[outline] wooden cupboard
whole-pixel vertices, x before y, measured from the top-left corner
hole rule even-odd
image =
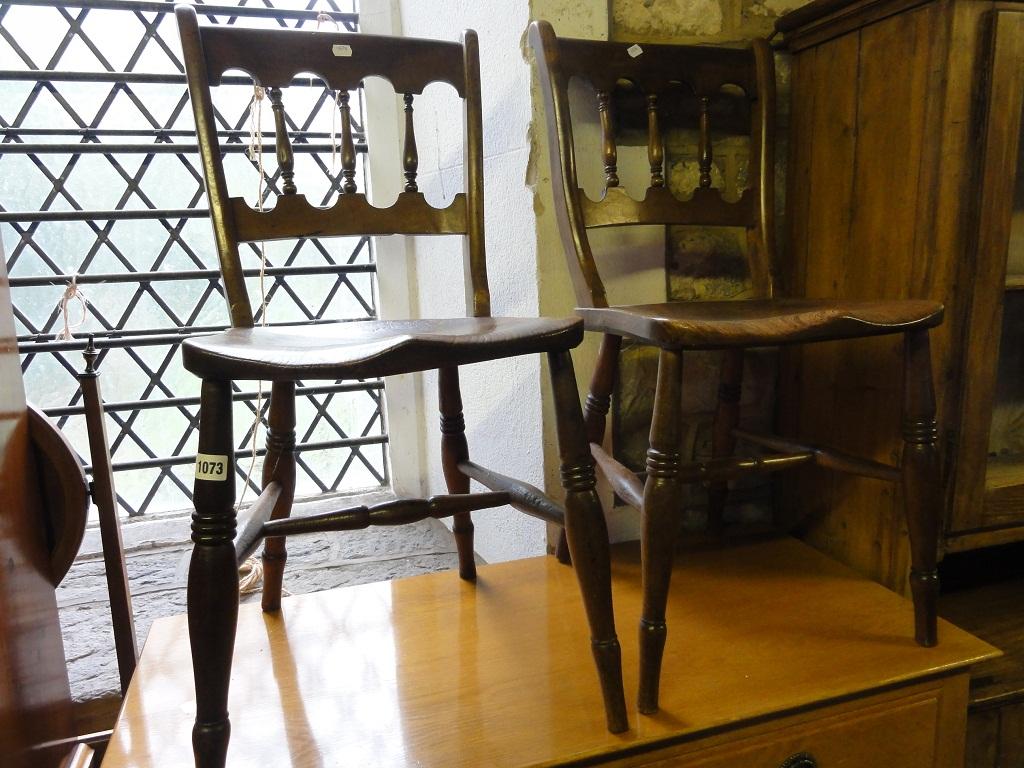
[[[792,60],[789,172],[787,183],[787,238],[778,276],[782,295],[934,298],[946,304],[946,323],[933,332],[943,469],[943,551],[951,552],[1024,539],[1024,158],[1020,152],[1021,114],[1024,98],[1024,4],[981,0],[818,0],[782,18],[777,25]],[[896,341],[881,339],[784,352],[780,383],[780,419],[784,429],[813,434],[816,440],[890,461],[897,457],[901,379]],[[904,589],[908,556],[904,523],[895,491],[884,483],[811,471],[779,486],[780,514],[810,541],[894,588]]]

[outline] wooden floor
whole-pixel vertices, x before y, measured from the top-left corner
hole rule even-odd
[[[968,751],[965,768],[1017,768],[1024,765],[1024,579],[1018,578],[956,592],[942,598],[940,609],[942,615],[1001,649],[1005,654],[980,664],[972,671],[970,716],[968,722]]]
[[[489,766],[526,767],[621,750],[644,743],[683,741],[728,724],[842,698],[991,656],[994,649],[943,621],[938,648],[923,649],[913,644],[911,604],[790,538],[736,544],[724,550],[687,552],[674,571],[661,714],[644,718],[630,711],[631,731],[617,736],[607,733],[590,655],[586,626],[572,571],[548,557],[482,567],[476,586],[461,582],[452,572],[287,598],[280,615],[266,616],[255,605],[241,608],[231,692],[232,738],[228,764],[234,766]],[[155,622],[103,765],[107,768],[191,765],[189,734],[195,706],[184,616]],[[617,553],[615,600],[628,692],[636,692],[636,621],[640,611],[636,550],[628,546]]]

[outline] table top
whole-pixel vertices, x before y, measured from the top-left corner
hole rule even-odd
[[[955,670],[998,653],[994,648],[945,622],[940,622],[940,644],[927,650],[914,644],[911,603],[791,538],[774,538],[679,554],[673,576],[662,687],[662,712],[640,717],[630,703],[630,731],[617,735],[607,733],[582,605],[572,570],[549,556],[481,567],[475,586],[447,572],[286,598],[279,614],[263,614],[256,604],[241,607],[230,693],[232,737],[228,755],[229,766],[347,766],[374,767],[545,766],[655,743],[677,743],[717,728]],[[102,766],[106,768],[191,765],[190,733],[195,709],[185,616],[157,620],[151,630]],[[635,696],[640,593],[637,548],[628,544],[616,548],[614,595],[628,700]]]

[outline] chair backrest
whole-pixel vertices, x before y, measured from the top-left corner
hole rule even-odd
[[[584,306],[608,306],[607,296],[594,259],[587,233],[590,228],[642,224],[722,226],[746,227],[748,234],[748,260],[755,293],[770,296],[773,255],[773,196],[774,66],[771,52],[765,40],[756,40],[746,49],[680,45],[630,44],[625,43],[558,38],[548,22],[538,21],[531,25],[529,39],[535,52],[548,118],[548,134],[559,226],[579,303]],[[606,189],[601,201],[592,201],[579,186],[568,90],[573,77],[588,83],[595,91],[601,129],[601,150]],[[670,117],[685,123],[698,134],[699,182],[690,199],[678,200],[666,187],[664,133]],[[711,132],[717,128],[734,133],[738,128],[750,136],[748,187],[736,201],[727,201],[712,184],[713,153]],[[619,186],[617,163],[617,127],[621,124],[646,129],[650,182],[644,200],[636,201]]]
[[[490,311],[485,259],[483,220],[482,133],[478,45],[475,32],[466,30],[461,43],[336,32],[285,30],[260,30],[223,26],[200,26],[192,6],[177,6],[176,11],[214,232],[233,327],[253,326],[253,314],[243,279],[238,250],[238,243],[292,238],[396,234],[462,234],[467,236],[466,263],[467,294],[475,316],[488,316]],[[228,196],[210,90],[229,69],[245,71],[266,91],[274,116],[276,151],[282,184],[275,208],[257,212],[241,198]],[[331,208],[315,207],[297,190],[294,179],[294,158],[281,94],[299,73],[313,73],[339,94],[342,191]],[[403,149],[404,190],[390,208],[375,208],[357,187],[348,93],[370,75],[384,76],[405,99],[405,137]],[[459,193],[447,208],[437,209],[426,202],[417,185],[418,158],[413,123],[414,97],[435,80],[452,85],[464,103],[466,193]]]

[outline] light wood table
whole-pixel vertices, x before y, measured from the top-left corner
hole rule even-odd
[[[609,735],[590,657],[586,624],[572,571],[547,557],[482,567],[476,586],[462,582],[451,572],[288,598],[278,615],[262,615],[258,605],[241,608],[231,686],[232,735],[228,765],[249,768],[300,766],[472,768],[580,765],[776,768],[798,753],[812,754],[816,763],[793,761],[792,766],[830,768],[951,768],[962,765],[968,665],[996,654],[992,647],[943,621],[938,648],[923,649],[914,644],[912,604],[794,540],[781,537],[679,555],[670,599],[661,714],[649,718],[630,712],[631,731]],[[154,623],[103,764],[107,768],[191,765],[190,734],[195,705],[184,616]],[[634,546],[617,549],[615,597],[628,691],[636,692],[636,624],[639,613],[639,570]]]

